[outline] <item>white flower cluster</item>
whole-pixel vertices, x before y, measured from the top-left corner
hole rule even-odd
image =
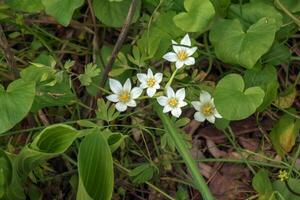
[[[146,89],[146,92],[149,97],[155,97],[157,90],[161,88],[160,85],[163,77],[162,73],[153,74],[152,70],[149,68],[147,74],[139,73],[138,72],[137,77],[141,86],[132,88],[130,79],[127,79],[123,86],[118,80],[113,79],[109,79],[109,84],[113,94],[107,96],[107,99],[112,102],[116,103],[116,109],[121,112],[125,111],[129,107],[134,107],[137,105],[135,100],[142,94],[143,89]],[[181,68],[185,65],[193,65],[195,62],[195,58],[191,57],[196,51],[198,47],[191,47],[191,41],[188,34],[186,34],[179,44],[172,40],[172,45],[174,52],[169,52],[162,57],[170,62],[174,62],[177,69]],[[166,86],[166,96],[161,96],[157,97],[157,100],[160,105],[164,107],[163,110],[164,113],[170,112],[173,116],[178,118],[182,112],[181,108],[188,104],[184,101],[186,95],[184,87],[180,89],[175,92],[170,86]],[[216,109],[214,104],[214,100],[208,92],[204,91],[200,93],[199,101],[195,101],[191,102],[196,111],[193,117],[198,121],[202,122],[206,120],[214,124],[216,118],[221,118],[221,116]]]

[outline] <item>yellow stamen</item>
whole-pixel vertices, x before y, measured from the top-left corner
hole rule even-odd
[[[201,108],[201,112],[206,116],[209,116],[213,114],[214,110],[214,107],[209,103],[204,104]]]
[[[129,101],[130,97],[130,93],[127,91],[122,91],[119,95],[119,101],[123,103],[125,103]]]
[[[178,100],[177,99],[173,97],[174,98],[170,98],[168,101],[169,106],[173,107],[173,108],[177,106],[178,104]]]
[[[177,55],[178,59],[181,61],[183,61],[187,59],[188,57],[188,55],[186,51],[184,50],[182,50],[178,52]]]
[[[153,87],[155,85],[156,81],[154,78],[149,78],[147,81],[147,86],[149,87]]]
[[[279,173],[278,178],[281,179],[279,180],[283,182],[284,181],[288,180],[289,176],[288,178],[288,174],[286,170],[280,170]]]

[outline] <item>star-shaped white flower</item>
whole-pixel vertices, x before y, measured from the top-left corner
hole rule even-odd
[[[171,114],[176,117],[178,118],[181,114],[182,112],[181,107],[185,106],[188,104],[184,101],[185,97],[185,90],[184,88],[180,89],[175,93],[173,89],[170,87],[168,87],[167,90],[167,96],[161,96],[157,98],[158,102],[161,106],[164,106],[163,112],[166,113],[171,111]]]
[[[191,65],[195,64],[195,58],[191,57],[195,52],[197,49],[197,47],[191,47],[191,41],[188,34],[186,34],[179,44],[172,40],[172,45],[174,52],[169,52],[162,57],[170,62],[175,62],[175,65],[177,69],[178,69],[184,66],[185,65]]]
[[[153,73],[150,68],[148,70],[147,74],[138,73],[137,76],[138,79],[141,83],[140,87],[143,89],[145,89],[147,88],[146,92],[149,97],[153,97],[155,95],[156,91],[156,90],[160,88],[160,85],[159,85],[162,80],[163,74],[161,73],[156,73],[154,76]]]
[[[206,118],[209,122],[213,123],[215,122],[215,118],[222,118],[222,117],[218,112],[215,107],[214,102],[214,100],[208,92],[204,91],[200,93],[200,101],[194,101],[190,103],[194,106],[193,107],[198,111],[194,114],[194,118],[198,121],[202,122],[206,120]]]
[[[125,111],[127,108],[128,107],[135,107],[136,105],[135,99],[136,99],[141,95],[142,91],[142,89],[138,87],[134,87],[132,90],[131,82],[130,79],[127,79],[123,87],[122,84],[117,80],[113,79],[109,79],[109,84],[113,94],[107,96],[107,99],[112,102],[116,103],[116,109],[121,112]]]

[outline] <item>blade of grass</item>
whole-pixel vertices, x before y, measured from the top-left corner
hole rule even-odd
[[[154,102],[154,108],[158,115],[162,121],[165,131],[170,135],[174,142],[177,150],[180,154],[185,162],[193,178],[194,184],[197,189],[198,189],[202,196],[205,200],[213,200],[215,199],[212,195],[205,181],[205,180],[200,173],[196,163],[194,159],[192,157],[185,142],[183,141],[179,131],[176,127],[174,123],[170,120],[169,116],[162,112],[161,106],[157,104],[159,103]]]

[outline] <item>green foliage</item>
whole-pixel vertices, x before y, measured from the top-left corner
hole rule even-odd
[[[282,199],[282,197],[286,200],[300,200],[300,196],[296,194],[300,194],[300,190],[299,186],[300,182],[300,179],[290,178],[287,182],[287,184],[283,182],[278,180],[274,182],[273,181],[273,185],[274,191],[278,192],[281,195],[279,196],[278,194],[276,195],[277,199]],[[289,188],[287,187],[289,186]],[[288,186],[287,185],[288,183]]]
[[[129,0],[116,1],[106,0],[94,0],[93,3],[93,7],[96,17],[104,24],[108,26],[115,27],[122,27],[126,18],[130,5],[131,1]],[[139,0],[138,0],[137,7],[136,11],[133,18],[133,22],[135,22],[138,18],[140,14],[141,5],[141,1]]]
[[[236,74],[229,74],[223,78],[219,81],[214,92],[215,102],[216,107],[219,112],[222,116],[224,118],[228,120],[240,120],[248,117],[254,113],[258,107],[262,104],[265,94],[263,90],[259,87],[252,87],[245,89],[245,84],[243,79],[240,75]]]
[[[274,195],[272,198],[273,192],[272,184],[268,176],[268,174],[267,170],[263,169],[260,169],[258,173],[257,172],[252,180],[252,185],[254,189],[258,192],[259,196],[258,200],[275,200],[275,199]]]
[[[184,6],[187,12],[180,13],[173,18],[176,25],[182,29],[183,31],[190,32],[197,32],[201,33],[206,31],[207,30],[210,23],[215,14],[215,10],[210,0],[204,0],[200,1],[196,0],[185,0],[184,2]]]
[[[99,75],[101,71],[99,67],[97,67],[97,65],[92,63],[85,65],[85,70],[84,74],[80,74],[78,78],[79,78],[80,81],[83,86],[87,86],[91,84],[92,82],[92,78],[97,76]]]
[[[81,199],[78,197],[82,195],[82,189],[86,192],[84,196],[88,195],[90,198],[94,199],[107,200],[111,199],[113,188],[114,181],[113,162],[111,152],[109,146],[102,133],[99,129],[94,129],[92,133],[86,137],[81,143],[79,150],[78,159],[78,166],[80,183],[79,188],[77,199]]]
[[[287,114],[285,114],[285,115],[281,117],[279,121],[276,123],[271,132],[270,135],[271,140],[274,148],[279,155],[283,156],[287,153],[291,151],[296,142],[296,139],[299,134],[300,126],[300,120],[293,117]]]
[[[132,179],[133,183],[137,184],[146,183],[144,182],[151,180],[156,170],[156,168],[152,165],[148,163],[142,163],[131,171],[130,171],[129,175]]]
[[[12,8],[21,11],[32,13],[38,12],[42,10],[44,8],[42,2],[41,4],[41,0],[5,0],[5,4],[6,3]]]
[[[1,120],[0,127],[0,134],[10,129],[23,119],[25,117],[26,117],[31,108],[34,99],[35,93],[35,82],[25,82],[22,78],[14,81],[8,86],[6,91],[3,85],[0,85],[0,122]]]
[[[253,24],[247,29],[244,28],[240,21],[236,19],[232,20],[220,20],[215,24],[210,33],[210,39],[215,48],[215,52],[217,57],[226,63],[234,64],[238,64],[246,68],[252,68],[261,57],[263,55],[269,50],[272,45],[275,38],[275,34],[277,29],[277,22],[272,18],[262,18]]]
[[[52,1],[46,0],[42,0],[42,2],[45,8],[45,12],[49,15],[54,17],[59,23],[65,26],[68,26],[70,22],[72,17],[75,10],[81,6],[84,2],[84,0],[50,0]]]
[[[110,106],[109,103],[109,102],[104,103],[106,102],[102,99],[99,99],[97,102],[98,108],[96,112],[97,118],[98,118],[107,122],[110,122],[114,120],[118,117],[120,113],[116,111],[114,106]]]

